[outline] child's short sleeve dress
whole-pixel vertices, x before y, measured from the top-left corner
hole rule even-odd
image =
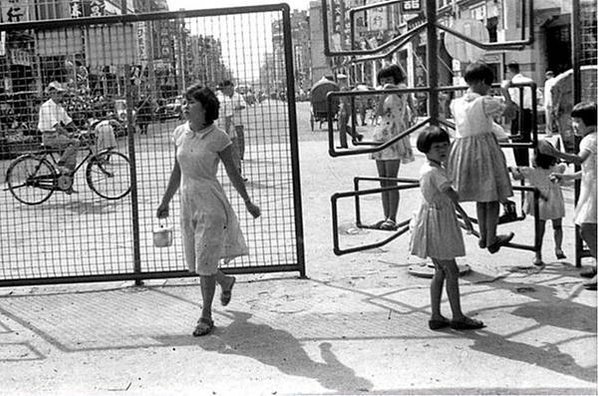
[[[562,219],[565,215],[565,208],[563,195],[560,186],[556,183],[550,180],[550,173],[563,173],[567,167],[563,164],[557,164],[548,169],[527,167],[520,167],[519,170],[530,185],[537,188],[545,199],[539,198],[539,219],[544,220]],[[524,212],[535,217],[535,212],[533,202],[534,196],[533,192],[526,192],[523,208]]]
[[[451,145],[447,168],[461,201],[490,202],[497,201],[502,202],[514,194],[513,192],[504,154],[499,146],[497,138],[494,132],[493,117],[500,114],[504,111],[505,106],[500,100],[487,96],[482,96],[476,93],[469,92],[451,103],[451,110],[456,126],[456,138]]]
[[[383,111],[381,123],[376,129],[373,136],[373,140],[377,142],[385,142],[397,136],[408,129],[409,125],[410,112],[406,95],[389,94],[384,100],[383,107]],[[413,162],[415,158],[413,152],[409,136],[406,136],[384,149],[371,154],[371,158],[375,160],[399,160],[404,163]],[[406,87],[401,84],[400,88]]]
[[[412,220],[410,225],[411,231],[410,250],[411,254],[424,258],[429,257],[444,260],[452,259],[466,255],[461,230],[459,226],[453,203],[444,191],[451,183],[445,169],[427,160],[420,172],[420,189],[423,197],[421,205],[416,215]]]
[[[181,226],[185,259],[190,271],[202,275],[213,275],[217,272],[219,260],[229,261],[236,257],[248,254],[248,249],[237,218],[217,177],[218,168],[220,160],[219,153],[232,143],[226,132],[213,125],[197,132],[192,131],[187,123],[176,128],[172,135],[176,146],[176,157],[181,169],[181,183],[180,187],[181,205]]]

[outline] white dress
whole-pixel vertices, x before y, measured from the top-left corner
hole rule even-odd
[[[214,125],[208,127],[198,132],[194,132],[189,128],[189,124],[185,123],[174,130],[173,139],[177,148],[176,156],[181,170],[181,183],[180,187],[181,203],[181,226],[185,258],[190,271],[202,275],[213,275],[217,272],[219,260],[229,261],[236,257],[248,254],[248,250],[236,216],[217,177],[218,167],[220,161],[219,153],[231,144],[230,137],[222,130]]]
[[[465,255],[464,242],[455,211],[455,206],[444,190],[452,184],[445,169],[427,160],[420,172],[420,189],[423,197],[421,205],[416,215],[411,221],[410,227],[411,231],[410,250],[411,254],[424,258],[428,257],[445,260],[452,259]]]
[[[484,96],[468,91],[463,97],[454,100],[451,104],[451,110],[456,126],[456,137],[451,146],[447,168],[461,201],[490,202],[497,201],[501,202],[514,194],[512,188],[504,154],[499,146],[492,117],[501,114],[506,106],[500,101],[489,96]]]
[[[580,225],[584,223],[597,223],[597,136],[597,132],[586,134],[580,143],[580,147],[579,152],[587,151],[591,154],[581,165],[581,170],[582,174],[580,186],[580,193],[575,212],[575,224]]]

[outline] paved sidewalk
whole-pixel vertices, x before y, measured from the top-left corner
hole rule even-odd
[[[239,276],[230,306],[224,308],[215,302],[215,333],[203,339],[190,336],[199,312],[199,287],[195,279],[148,282],[143,288],[120,283],[0,289],[0,394],[105,395],[265,395],[390,394],[463,395],[468,394],[597,395],[596,293],[584,290],[573,262],[573,231],[570,204],[566,221],[564,248],[570,259],[554,261],[550,226],[545,237],[545,268],[531,266],[532,252],[504,249],[494,256],[478,248],[472,236],[465,236],[468,255],[460,261],[473,269],[460,280],[463,310],[486,322],[487,328],[475,332],[431,331],[426,327],[429,314],[429,280],[408,275],[407,268],[424,260],[408,256],[406,236],[378,249],[338,257],[333,254],[330,218],[330,194],[351,189],[353,175],[375,176],[374,164],[364,156],[329,159],[324,142],[301,142],[305,240],[308,279],[298,279],[295,273]],[[352,228],[352,211],[341,212],[341,243],[350,246],[389,235]],[[530,219],[503,226],[516,231],[518,242],[531,244],[533,234]],[[422,160],[421,154],[415,163],[403,166],[400,174],[415,177]],[[378,197],[364,201],[378,208]],[[409,213],[411,203],[405,202],[401,213]],[[572,190],[564,191],[568,202],[572,203]],[[442,306],[447,316],[450,312],[447,302]]]

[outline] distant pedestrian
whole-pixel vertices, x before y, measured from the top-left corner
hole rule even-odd
[[[407,130],[413,117],[413,110],[410,104],[410,98],[408,94],[388,94],[378,102],[377,114],[382,117],[382,123],[375,129],[373,140],[379,143],[385,143]],[[415,161],[409,135],[405,136],[382,150],[372,153],[370,157],[376,161],[378,176],[385,179],[380,182],[381,187],[390,187],[398,185],[396,181],[389,180],[397,177],[401,163],[407,163]],[[383,230],[395,230],[397,226],[396,219],[400,197],[398,189],[382,192],[382,203],[384,215],[384,219],[375,224],[375,228]],[[379,70],[377,77],[378,83],[385,89],[407,88],[404,84],[406,76],[400,65],[393,64]]]
[[[141,98],[136,110],[136,118],[138,126],[139,126],[140,134],[147,134],[149,125],[153,119],[154,108],[152,96],[148,95]]]
[[[232,124],[230,127],[234,129],[234,134],[233,143],[235,146],[240,161],[240,170],[242,170],[242,161],[244,161],[245,149],[245,131],[242,112],[247,106],[247,105],[242,95],[235,91],[235,87],[233,82],[229,80],[225,80],[221,85],[222,93],[230,99],[229,105],[231,106],[232,114],[231,122]]]
[[[511,120],[511,133],[513,142],[518,143],[531,143],[531,132],[533,128],[532,105],[532,87],[522,87],[520,88],[510,88],[509,91],[511,99],[518,107],[519,115]],[[532,79],[520,73],[520,65],[516,62],[512,62],[507,65],[508,74],[511,84],[526,84],[533,83]],[[515,160],[517,166],[529,166],[529,148],[513,148]]]
[[[539,242],[539,250],[536,254],[532,264],[539,266],[543,265],[541,249],[547,220],[551,220],[554,234],[555,254],[557,259],[562,259],[566,258],[562,248],[563,233],[562,228],[562,220],[565,215],[565,208],[563,195],[560,187],[558,183],[554,182],[551,178],[551,173],[558,173],[562,174],[566,168],[566,164],[558,164],[555,156],[548,154],[544,154],[536,149],[533,161],[533,167],[511,167],[509,168],[515,180],[527,180],[531,186],[535,187],[540,192],[539,209],[539,213],[536,214],[534,208],[534,192],[527,192],[523,208],[524,212],[538,218],[540,227],[537,237]],[[546,141],[541,141],[538,145],[551,145]]]
[[[172,136],[176,149],[175,163],[171,173],[169,183],[156,213],[157,218],[165,218],[169,216],[169,203],[180,186],[181,210],[180,218],[185,260],[190,271],[199,275],[203,303],[200,317],[193,333],[195,337],[209,334],[213,330],[212,305],[217,282],[222,290],[220,297],[221,304],[225,306],[230,302],[232,289],[235,283],[235,277],[225,275],[219,268],[220,259],[227,263],[236,257],[248,254],[248,249],[236,215],[217,177],[220,162],[222,161],[231,182],[245,203],[246,210],[255,218],[260,216],[260,208],[251,201],[235,162],[231,139],[226,132],[213,124],[219,114],[219,102],[216,96],[209,88],[196,84],[187,89],[186,94],[187,103],[184,107],[184,112],[188,121],[175,129]]]
[[[460,207],[458,194],[453,188],[443,164],[447,161],[450,144],[450,138],[447,132],[435,126],[430,126],[419,134],[416,148],[426,155],[426,161],[420,171],[419,182],[423,198],[418,212],[411,225],[410,253],[422,258],[430,257],[434,264],[435,270],[430,287],[431,307],[432,314],[428,324],[430,329],[435,330],[447,327],[460,330],[484,328],[483,322],[466,316],[461,310],[459,284],[459,271],[455,258],[465,255],[463,237],[455,211],[458,211],[464,221],[465,229],[473,231],[472,224],[464,210]],[[448,320],[441,313],[442,292],[445,281],[447,294],[452,312],[452,320]]]
[[[363,134],[357,132],[356,127],[355,129],[349,124],[349,120],[354,116],[355,116],[351,102],[351,98],[347,96],[341,96],[339,102],[338,125],[340,136],[340,142],[342,147],[347,147],[346,140],[347,134],[351,136],[354,140],[360,142],[363,138]],[[347,92],[351,90],[349,86],[348,75],[342,74],[337,74],[337,82],[341,92]],[[358,126],[357,122],[354,123]]]
[[[581,102],[574,106],[571,113],[573,130],[578,135],[583,136],[579,146],[579,152],[575,154],[564,153],[549,145],[540,146],[544,153],[581,166],[581,170],[572,174],[553,173],[552,177],[556,180],[570,180],[581,179],[580,193],[575,210],[575,223],[582,239],[588,246],[591,255],[596,261],[597,255],[597,155],[598,150],[597,129],[597,107],[595,102]],[[597,290],[596,262],[593,267],[581,271],[581,276],[592,278],[583,285],[588,289]]]
[[[461,201],[475,201],[480,233],[479,248],[488,248],[489,253],[495,253],[513,238],[515,234],[496,235],[500,203],[506,203],[513,192],[504,154],[501,149],[495,134],[497,130],[492,118],[502,114],[511,115],[515,110],[508,91],[509,81],[504,81],[501,89],[505,102],[488,95],[494,76],[492,69],[484,62],[475,62],[467,67],[464,77],[469,89],[464,95],[452,101],[450,107],[456,126],[456,139],[452,144],[447,167]]]

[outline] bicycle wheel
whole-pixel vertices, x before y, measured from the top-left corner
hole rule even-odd
[[[9,190],[16,199],[21,202],[28,205],[33,205],[40,204],[48,199],[53,193],[56,187],[57,174],[49,161],[43,158],[39,158],[33,155],[27,155],[16,159],[11,164],[7,171],[6,180]]]
[[[88,185],[95,193],[104,198],[113,200],[122,198],[129,193],[131,189],[130,166],[130,162],[127,156],[119,152],[111,151],[105,151],[99,153],[91,158],[88,163],[86,171],[86,177]]]

